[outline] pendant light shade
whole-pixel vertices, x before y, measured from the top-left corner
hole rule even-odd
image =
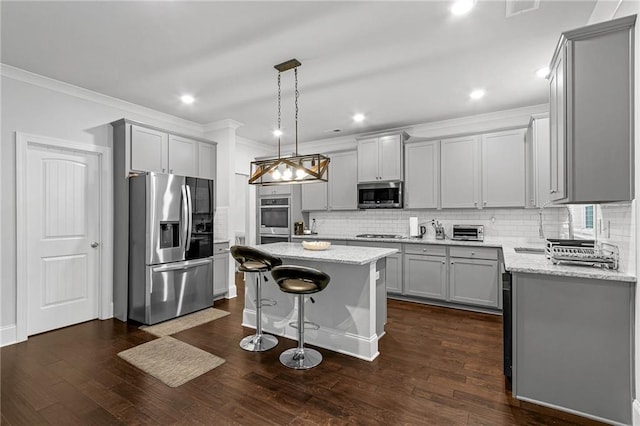
[[[274,133],[278,135],[278,158],[258,160],[251,162],[251,173],[248,184],[261,185],[276,185],[306,183],[323,181],[328,182],[328,168],[330,159],[322,154],[316,154],[298,155],[298,86],[297,69],[301,64],[296,58],[274,66],[278,71],[278,128]],[[295,81],[295,154],[283,157],[280,154],[281,134],[281,73],[290,70],[294,69]]]

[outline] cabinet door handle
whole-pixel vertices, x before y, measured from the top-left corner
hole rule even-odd
[[[474,254],[475,256],[475,252],[471,252],[472,257]]]
[[[165,173],[165,168],[162,168],[162,173]]]
[[[556,190],[551,190],[550,193],[553,194],[557,192]]]
[[[445,261],[440,262],[444,265],[445,263]]]
[[[172,174],[173,173],[173,169],[170,169],[169,172],[170,173]]]
[[[487,203],[485,200],[483,204],[484,204],[485,207],[487,204]]]
[[[426,254],[427,250],[428,249],[423,249],[423,253],[424,251]]]
[[[478,203],[476,202],[474,202],[474,206],[477,206]]]
[[[452,266],[454,263],[454,262],[450,262]]]

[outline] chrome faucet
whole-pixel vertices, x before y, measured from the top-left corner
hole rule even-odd
[[[543,224],[543,212],[545,207],[552,203],[552,201],[548,201],[544,203],[543,204],[539,210],[539,236],[541,239],[545,239]]]
[[[568,215],[568,238],[571,240],[575,239],[574,233],[573,218],[573,214],[570,206],[567,205],[566,207]]]

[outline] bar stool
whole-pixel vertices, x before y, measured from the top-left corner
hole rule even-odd
[[[322,271],[307,267],[295,265],[283,265],[272,268],[271,274],[282,291],[288,293],[298,295],[299,299],[299,304],[297,325],[298,343],[297,348],[288,349],[282,353],[279,358],[281,363],[287,367],[295,369],[310,369],[320,364],[322,360],[322,355],[316,350],[304,347],[304,332],[305,324],[313,324],[304,321],[304,296],[316,293],[321,291],[327,286],[330,281],[330,276]]]
[[[245,246],[235,245],[230,248],[231,255],[239,264],[238,271],[249,273],[257,273],[256,284],[256,331],[254,335],[247,336],[241,340],[240,345],[241,348],[248,351],[259,352],[266,351],[275,347],[278,343],[278,339],[271,335],[263,334],[262,329],[262,320],[261,316],[262,306],[273,306],[276,302],[272,300],[261,298],[261,291],[262,277],[264,273],[269,271],[274,267],[282,264],[282,260],[263,251],[256,248]],[[264,303],[268,301],[272,303]]]

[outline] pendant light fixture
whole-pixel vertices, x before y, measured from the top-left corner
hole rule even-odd
[[[258,160],[251,162],[251,173],[248,184],[261,185],[276,185],[306,183],[324,181],[328,181],[328,166],[331,159],[321,154],[298,155],[298,100],[299,96],[298,85],[298,68],[301,64],[296,58],[274,66],[278,72],[277,80],[278,86],[278,127],[274,133],[278,138],[278,154],[277,158]],[[281,73],[294,69],[295,93],[295,155],[281,157],[281,138],[282,134],[281,127]]]

